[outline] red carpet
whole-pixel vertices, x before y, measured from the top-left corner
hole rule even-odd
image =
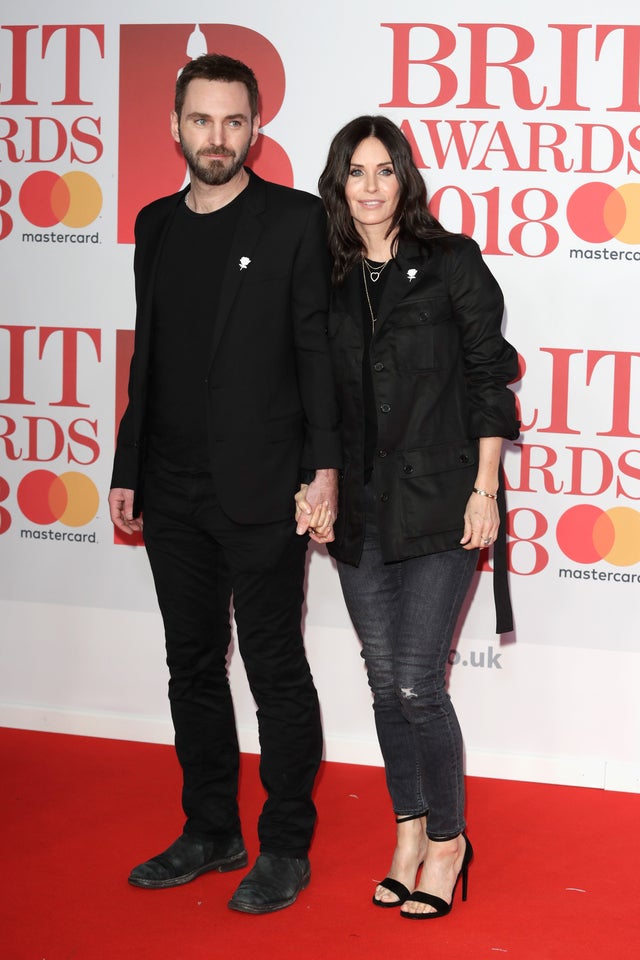
[[[640,796],[582,789],[469,778],[469,833],[477,854],[469,872],[469,901],[463,905],[458,898],[450,916],[427,923],[402,921],[395,910],[378,910],[369,903],[375,880],[383,877],[391,856],[394,831],[381,769],[325,763],[317,790],[319,825],[312,853],[312,882],[293,907],[271,916],[253,917],[230,912],[225,904],[243,873],[209,874],[181,888],[150,892],[130,887],[125,880],[130,867],[168,845],[180,831],[179,774],[171,747],[0,729],[3,786],[1,795],[3,892],[0,901],[0,960],[193,960],[277,958],[283,960],[433,958],[440,960],[598,960],[636,956],[640,934],[640,881],[638,877]],[[256,856],[255,821],[262,799],[255,756],[243,757],[241,804],[249,856]]]

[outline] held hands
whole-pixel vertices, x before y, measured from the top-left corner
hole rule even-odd
[[[307,531],[311,539],[318,543],[328,543],[334,540],[333,524],[337,516],[337,471],[332,469],[316,470],[316,476],[310,485],[302,484],[295,497],[296,509],[295,514],[296,526],[296,533],[301,536]]]
[[[129,489],[121,488],[112,488],[109,493],[108,499],[111,519],[114,525],[123,533],[130,536],[136,532],[141,532],[143,528],[142,515],[134,519],[133,514],[134,491]]]
[[[467,503],[464,516],[464,533],[460,542],[464,549],[486,548],[495,542],[499,527],[499,514],[496,500],[485,496],[472,493]]]

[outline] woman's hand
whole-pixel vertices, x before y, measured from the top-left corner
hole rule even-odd
[[[467,503],[464,516],[464,533],[460,542],[464,549],[486,548],[495,542],[499,527],[499,514],[496,500],[472,492]]]
[[[326,543],[331,542],[335,539],[333,529],[334,515],[329,500],[322,501],[313,509],[306,497],[309,488],[308,484],[302,484],[299,491],[295,496],[296,509],[295,513],[296,527],[296,533],[301,536],[307,531],[311,539],[318,543]]]

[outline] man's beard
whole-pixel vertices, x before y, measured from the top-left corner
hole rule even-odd
[[[248,154],[250,146],[249,140],[246,146],[237,156],[227,149],[214,145],[197,152],[191,151],[180,136],[180,145],[191,174],[207,185],[222,185],[232,180],[242,168]],[[212,152],[220,155],[236,158],[227,166],[221,160],[202,159],[201,156]]]

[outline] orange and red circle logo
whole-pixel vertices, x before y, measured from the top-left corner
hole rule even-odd
[[[615,507],[605,511],[593,505],[583,504],[570,508],[559,519],[556,530],[556,539],[561,550],[567,557],[577,563],[590,564],[602,560],[616,566],[631,566],[640,560],[640,513],[628,507]]]
[[[579,187],[569,199],[567,206],[567,221],[573,233],[585,242],[594,243],[602,243],[615,239],[626,244],[640,244],[640,183],[628,183],[616,188],[605,182],[592,182]]]
[[[90,175],[82,171],[75,171],[60,175],[46,170],[31,174],[24,182],[19,193],[19,202],[23,215],[31,224],[41,227],[48,227],[61,223],[68,227],[75,228],[85,227],[96,219],[102,208],[102,191],[96,180]]]
[[[34,524],[49,525],[56,521],[70,527],[81,527],[95,518],[99,504],[99,495],[95,485],[86,475],[73,471],[58,475],[46,470],[36,470],[26,475],[21,481],[17,490],[18,505],[24,516]]]

